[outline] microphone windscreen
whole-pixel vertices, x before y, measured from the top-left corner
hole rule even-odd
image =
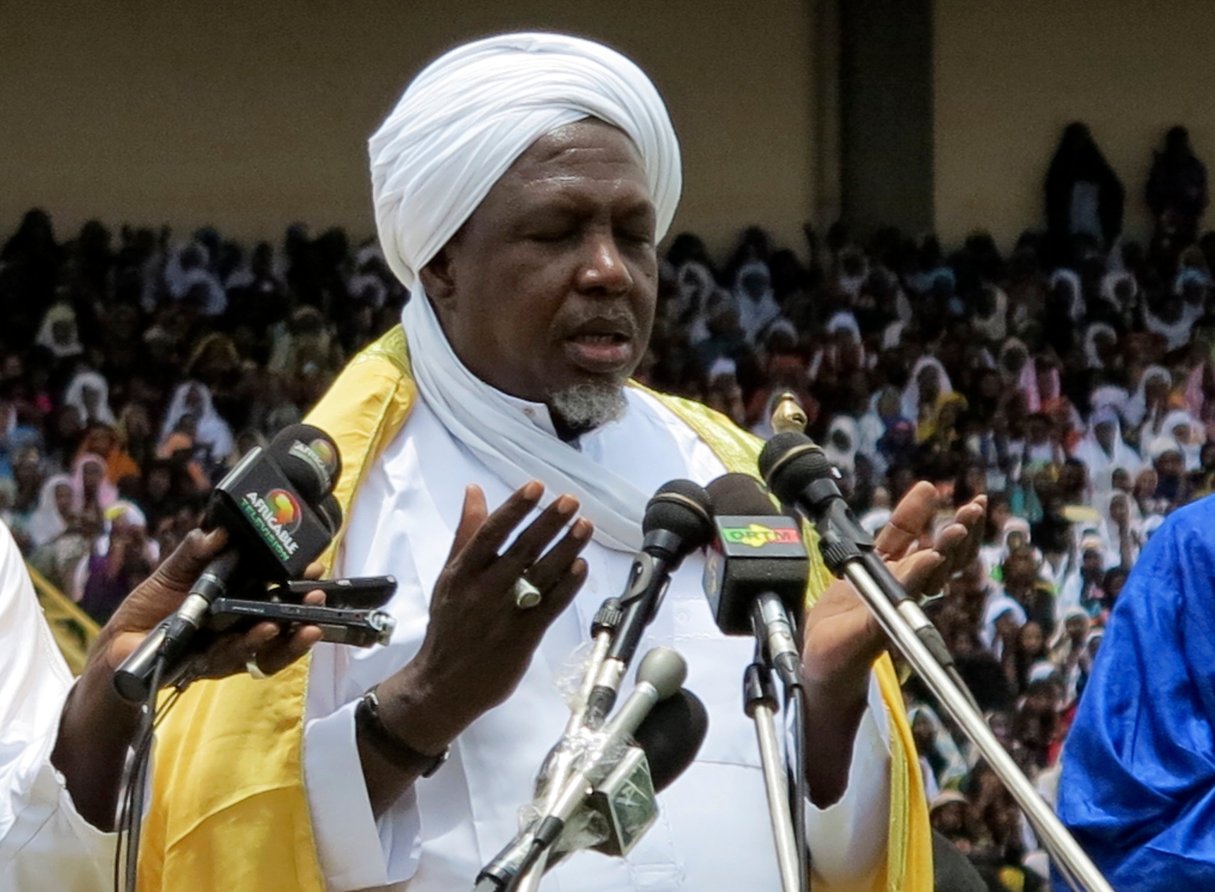
[[[687,664],[681,654],[671,648],[659,646],[648,651],[637,668],[636,678],[638,682],[645,682],[653,685],[660,700],[673,695],[678,692],[687,676]]]
[[[316,506],[332,490],[341,470],[340,458],[336,444],[328,434],[315,426],[304,424],[293,424],[280,431],[265,450],[279,465],[285,475],[311,505]]]
[[[635,733],[634,738],[647,756],[655,789],[660,791],[666,787],[688,767],[695,758],[707,734],[708,718],[705,706],[696,695],[686,689],[681,689],[673,695],[656,703]]]
[[[333,494],[328,494],[317,506],[317,512],[327,525],[332,535],[336,535],[341,526],[343,517],[340,505],[337,499]]]
[[[647,503],[642,525],[643,533],[650,533],[657,530],[672,532],[687,544],[684,555],[703,546],[711,539],[713,532],[711,517],[713,511],[710,496],[704,488],[689,480],[677,479],[664,484]]]
[[[778,434],[766,444],[759,458],[760,471],[769,488],[783,503],[792,504],[796,502],[798,494],[814,481],[834,475],[834,467],[821,448],[805,435],[794,432]]]
[[[782,514],[773,503],[761,481],[745,473],[733,472],[721,476],[710,483],[707,488],[717,516],[773,516]]]

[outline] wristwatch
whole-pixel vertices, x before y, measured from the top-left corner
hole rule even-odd
[[[407,771],[416,771],[422,766],[420,777],[429,778],[446,762],[450,754],[450,748],[446,747],[437,755],[426,754],[417,750],[391,733],[382,723],[376,687],[372,687],[360,699],[355,712],[356,729],[360,735],[377,753],[397,767]]]

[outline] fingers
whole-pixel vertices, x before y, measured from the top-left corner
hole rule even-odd
[[[918,597],[927,592],[933,592],[938,589],[931,588],[934,578],[945,564],[945,558],[935,550],[922,550],[906,557],[895,565],[893,571],[911,597]]]
[[[306,569],[303,575],[303,579],[314,580],[320,579],[323,575],[324,571],[324,564],[319,561],[313,561]]]
[[[549,577],[534,566],[549,544],[573,518],[579,506],[577,500],[568,495],[562,495],[549,506],[540,516],[521,532],[509,548],[504,552],[495,568],[503,573],[511,580],[526,572],[529,580],[543,590],[548,585],[557,580],[555,576]],[[580,528],[581,545],[570,553],[558,571],[564,572],[589,538],[589,521],[582,521]],[[573,530],[572,526],[562,541],[567,542]],[[538,578],[536,572],[542,572]]]
[[[566,534],[541,558],[533,563],[526,571],[526,577],[544,593],[563,582],[572,571],[580,553],[589,542],[593,532],[593,525],[584,518],[578,518]]]
[[[920,481],[914,485],[896,506],[890,519],[876,537],[875,546],[880,555],[886,558],[898,560],[914,547],[938,510],[938,498],[935,487],[926,481]]]
[[[982,543],[984,532],[984,523],[987,511],[987,495],[980,495],[959,510],[955,519],[964,525],[968,526],[969,533],[967,539],[962,548],[958,559],[955,563],[955,570],[966,567],[978,557]]]
[[[458,560],[465,569],[475,571],[484,568],[497,559],[499,550],[509,535],[537,506],[544,491],[543,485],[536,481],[531,481],[518,489],[498,508],[486,517],[484,495],[478,486],[469,486],[469,494],[475,493],[479,498],[481,520],[474,529],[468,532],[470,499],[466,498],[465,511],[456,535],[451,557]],[[462,534],[467,533],[467,538],[462,541]]]
[[[568,569],[553,586],[546,591],[544,599],[538,609],[532,612],[538,613],[542,623],[544,629],[558,616],[565,611],[585,582],[588,572],[587,562],[579,557],[568,565]],[[590,534],[588,530],[587,534],[588,540]]]
[[[198,529],[192,530],[171,554],[153,573],[147,582],[163,586],[170,591],[187,592],[210,560],[217,556],[227,543],[227,532],[220,527],[205,533]]]
[[[461,511],[461,515],[447,560],[448,564],[454,560],[462,551],[485,521],[488,512],[483,491],[476,484],[471,484],[465,488],[465,496]]]
[[[320,628],[314,625],[301,625],[288,632],[281,633],[257,651],[256,662],[259,669],[266,674],[275,674],[300,658],[315,644],[321,640],[322,633]]]

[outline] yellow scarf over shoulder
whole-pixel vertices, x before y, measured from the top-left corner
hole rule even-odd
[[[144,823],[139,876],[140,892],[324,892],[325,884],[318,861],[303,774],[302,741],[309,661],[306,657],[269,680],[255,681],[247,676],[197,683],[179,700],[158,733],[150,807]],[[332,434],[338,445],[344,470],[335,493],[346,515],[365,473],[407,420],[418,392],[409,372],[405,335],[399,326],[354,358],[307,420]],[[891,804],[887,863],[871,887],[872,892],[928,892],[932,887],[931,840],[922,781],[895,671],[885,655],[875,666],[892,731]],[[729,470],[753,473],[761,442],[697,403],[657,396],[713,449]],[[813,548],[808,598],[813,601],[831,580]],[[324,559],[330,566],[341,534]]]

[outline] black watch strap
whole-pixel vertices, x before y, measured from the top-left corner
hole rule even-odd
[[[377,691],[374,686],[364,694],[357,705],[355,714],[356,728],[363,740],[382,757],[397,767],[407,771],[416,771],[422,766],[420,777],[427,778],[431,776],[448,760],[450,748],[446,747],[437,755],[422,753],[395,736],[384,726],[381,718]]]

